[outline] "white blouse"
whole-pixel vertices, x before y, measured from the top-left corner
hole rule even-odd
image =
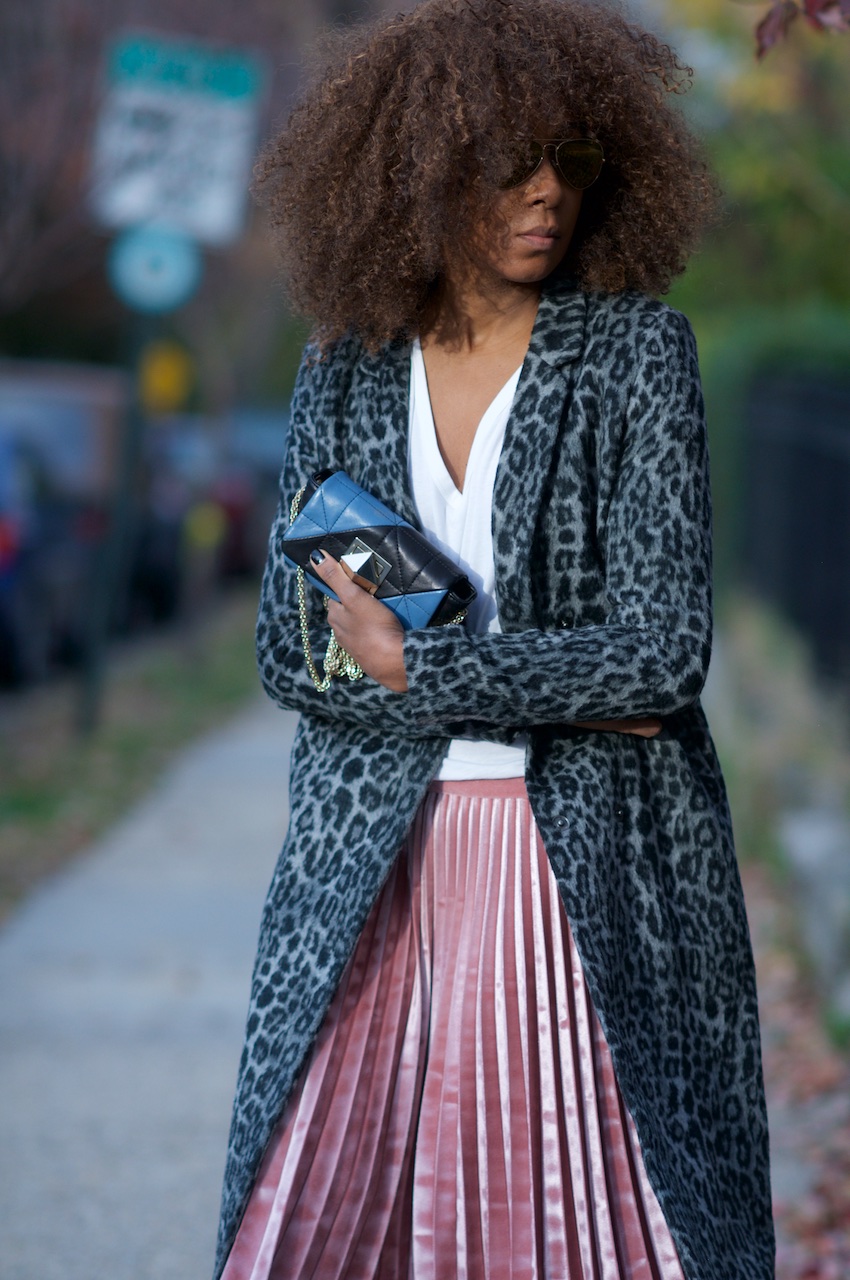
[[[476,430],[467,466],[463,492],[456,488],[439,449],[420,342],[413,342],[411,360],[408,462],[411,489],[421,526],[433,543],[463,567],[478,593],[465,622],[470,632],[500,632],[496,594],[491,521],[494,484],[506,426],[521,371],[517,369],[487,408]],[[526,738],[523,734],[511,745],[453,738],[436,777],[442,780],[511,778],[524,775]]]

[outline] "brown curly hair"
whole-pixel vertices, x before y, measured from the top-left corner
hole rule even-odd
[[[447,241],[469,232],[508,175],[510,146],[545,123],[549,137],[592,136],[602,142],[607,160],[598,182],[585,192],[580,217],[565,264],[582,288],[615,292],[628,288],[663,294],[684,265],[714,204],[714,183],[695,141],[668,95],[688,88],[691,72],[665,43],[626,21],[614,8],[589,0],[425,0],[409,13],[334,35],[324,66],[258,164],[255,191],[267,207],[279,239],[293,305],[316,321],[316,336],[322,347],[353,330],[371,351],[391,339],[415,334],[446,262]]]

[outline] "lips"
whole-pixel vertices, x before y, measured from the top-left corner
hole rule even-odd
[[[518,236],[531,246],[537,248],[550,248],[560,237],[558,231],[554,226],[542,225],[519,232]]]

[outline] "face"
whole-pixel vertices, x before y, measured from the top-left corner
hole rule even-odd
[[[532,285],[543,281],[563,262],[570,244],[581,206],[583,192],[568,185],[555,170],[547,152],[537,170],[522,185],[498,192],[486,214],[478,224],[471,256],[478,267],[506,282]]]

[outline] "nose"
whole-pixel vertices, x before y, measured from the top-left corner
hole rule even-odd
[[[557,203],[563,193],[565,185],[562,179],[555,169],[551,161],[547,150],[544,154],[542,161],[529,180],[527,186],[527,199],[530,204],[544,203],[549,204]]]

